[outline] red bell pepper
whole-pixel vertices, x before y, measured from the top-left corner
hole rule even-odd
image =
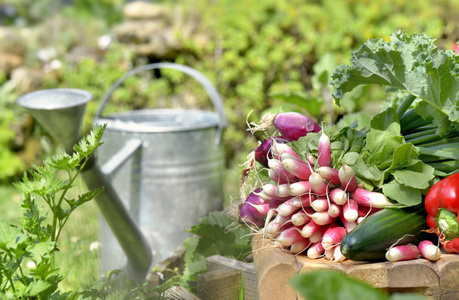
[[[453,253],[459,253],[459,221],[458,217],[459,209],[459,173],[456,173],[445,178],[435,184],[428,192],[425,199],[425,209],[428,214],[427,219],[427,223],[433,233],[434,231],[440,238],[443,248],[447,251]]]

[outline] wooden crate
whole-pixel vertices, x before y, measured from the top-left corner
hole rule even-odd
[[[337,270],[389,293],[399,292],[406,293],[417,293],[427,296],[432,299],[450,300],[459,299],[459,255],[449,254],[443,254],[441,259],[436,262],[420,259],[402,262],[385,262],[371,263],[347,261],[336,263],[321,259],[312,260],[302,255],[293,255],[272,245],[274,244],[258,235],[253,239],[253,248],[254,262],[258,286],[259,300],[268,300],[275,299],[292,300],[301,299],[289,283],[290,279],[299,273],[319,269],[330,269]]]

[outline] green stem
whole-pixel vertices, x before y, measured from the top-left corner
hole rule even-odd
[[[410,139],[406,139],[406,141],[411,143],[415,145],[419,145],[427,143],[435,142],[442,139],[442,137],[435,133],[431,134],[422,135],[422,136]]]
[[[433,149],[424,147],[416,147],[416,148],[420,154],[425,155],[433,156],[445,159],[450,159],[459,160],[459,154],[457,151],[453,152],[442,150]]]
[[[399,119],[401,118],[411,105],[414,101],[416,98],[414,95],[410,94],[409,94],[398,108],[396,112]]]
[[[436,132],[438,130],[435,128],[431,128],[433,129],[428,129],[424,130],[409,134],[405,135],[405,140],[409,140],[415,138],[416,138],[430,134],[432,134]]]

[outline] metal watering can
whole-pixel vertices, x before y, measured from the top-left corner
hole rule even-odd
[[[113,84],[103,98],[101,106],[95,116],[94,125],[108,124],[103,137],[104,142],[82,175],[89,189],[105,186],[105,191],[95,199],[103,216],[100,227],[101,251],[101,270],[124,269],[134,278],[142,279],[154,265],[170,256],[190,234],[183,231],[198,223],[199,219],[214,210],[221,210],[223,202],[223,157],[220,145],[223,128],[228,125],[222,101],[217,91],[207,78],[197,71],[187,66],[171,63],[154,63],[131,70]],[[146,109],[103,116],[104,109],[114,90],[129,77],[140,72],[162,68],[173,69],[191,76],[201,84],[208,94],[216,111],[164,109]],[[71,154],[74,143],[79,141],[81,124],[87,104],[92,98],[92,93],[79,89],[51,89],[33,92],[22,96],[18,99],[18,104],[28,109],[32,116]]]

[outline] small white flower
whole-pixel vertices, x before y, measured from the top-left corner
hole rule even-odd
[[[53,70],[57,70],[61,69],[62,65],[62,62],[61,61],[57,59],[53,59],[49,64],[51,69]]]
[[[73,236],[70,238],[70,241],[73,243],[75,243],[79,241],[79,237]]]
[[[31,261],[29,261],[26,263],[26,267],[30,270],[36,269],[36,265],[35,262]]]
[[[57,55],[57,50],[54,48],[42,48],[37,52],[37,56],[40,61],[44,62],[48,62],[55,58]]]
[[[91,243],[89,247],[90,251],[92,252],[98,250],[100,246],[100,243],[97,241],[95,241]]]
[[[109,35],[104,35],[99,38],[97,43],[99,48],[99,49],[103,50],[107,50],[110,45],[112,41],[112,37]]]

